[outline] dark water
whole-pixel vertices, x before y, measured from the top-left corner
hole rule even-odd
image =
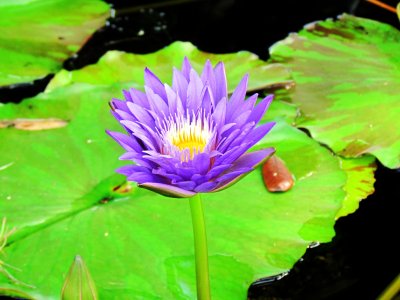
[[[65,62],[64,67],[69,70],[76,69],[94,62],[108,50],[120,50],[138,53],[146,53],[154,51],[176,40],[190,41],[204,51],[222,53],[244,50],[252,51],[264,59],[268,59],[268,49],[273,43],[286,37],[288,33],[300,30],[304,24],[314,21],[336,16],[342,12],[346,12],[392,24],[399,29],[399,22],[396,15],[363,1],[337,0],[313,1],[242,1],[228,0],[206,1],[112,1],[115,11],[115,17],[109,20],[106,27],[98,31],[84,48],[74,57]],[[337,234],[332,242],[309,249],[303,259],[297,263],[287,276],[269,278],[256,283],[249,289],[249,299],[272,299],[375,299],[397,274],[400,270],[399,247],[395,244],[398,237],[400,191],[398,185],[400,181],[400,172],[386,169],[380,165],[376,174],[376,193],[362,202],[359,210],[354,214],[339,220],[335,227]],[[44,89],[51,76],[34,83],[10,88],[0,88],[0,99],[17,102],[24,98],[35,95]],[[386,3],[395,6],[397,1],[386,1]]]

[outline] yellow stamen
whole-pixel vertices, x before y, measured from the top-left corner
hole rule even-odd
[[[178,156],[183,163],[193,159],[198,154],[204,151],[213,134],[212,130],[208,121],[204,121],[203,117],[200,113],[198,116],[191,119],[189,117],[185,118],[182,116],[178,117],[174,123],[171,122],[168,130],[166,133],[166,139],[168,142],[175,150],[171,151],[178,151]]]

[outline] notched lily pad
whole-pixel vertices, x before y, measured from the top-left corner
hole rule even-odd
[[[359,158],[342,158],[341,163],[342,169],[347,173],[347,181],[344,188],[346,195],[341,208],[337,214],[337,218],[345,216],[354,212],[358,209],[360,201],[366,198],[374,192],[374,186],[375,180],[374,173],[377,168],[374,157],[370,155],[367,155]]]
[[[195,46],[188,42],[180,42],[178,41],[156,52],[148,54],[135,54],[118,51],[108,51],[96,64],[85,67],[80,70],[72,71],[62,70],[54,77],[47,87],[47,92],[61,85],[66,85],[74,83],[89,83],[97,85],[104,85],[111,84],[115,82],[130,82],[131,86],[142,90],[144,85],[143,72],[145,67],[150,68],[160,79],[163,82],[171,83],[172,79],[172,75],[171,70],[173,65],[180,69],[184,56],[188,57],[193,66],[198,72],[202,70],[206,59],[210,59],[214,65],[220,61],[224,62],[227,71],[228,87],[229,93],[233,91],[245,73],[249,73],[250,77],[248,91],[260,90],[272,87],[291,85],[290,72],[283,65],[277,64],[266,64],[255,55],[249,52],[243,51],[237,53],[225,54],[213,54],[200,51]]]
[[[310,24],[297,34],[292,34],[284,40],[274,45],[270,50],[272,61],[281,63],[293,70],[293,78],[297,86],[292,89],[289,99],[300,108],[303,117],[296,120],[297,126],[307,128],[315,139],[329,146],[335,152],[346,157],[358,157],[368,153],[373,154],[388,168],[400,168],[400,107],[398,103],[400,91],[400,32],[389,25],[370,20],[342,14],[338,20],[327,20]]]
[[[100,299],[122,298],[139,299],[143,298],[180,299],[196,298],[192,232],[189,205],[185,200],[169,199],[137,187],[124,188],[122,178],[113,171],[122,164],[117,159],[121,151],[104,132],[105,128],[113,129],[117,125],[110,115],[107,101],[127,85],[101,86],[75,83],[24,101],[19,105],[8,104],[0,107],[0,119],[35,118],[54,118],[71,120],[67,126],[54,130],[23,131],[12,128],[0,131],[0,166],[9,166],[0,170],[0,210],[18,231],[7,247],[7,262],[20,269],[17,278],[37,288],[33,289],[15,284],[0,275],[0,293],[16,295],[24,294],[36,298],[59,298],[65,274],[71,259],[78,253],[84,257],[98,290]],[[344,197],[343,187],[346,178],[337,159],[326,149],[300,131],[288,125],[283,118],[277,118],[278,123],[271,133],[253,149],[275,146],[278,153],[296,178],[296,185],[288,192],[274,195],[265,190],[260,168],[256,170],[235,185],[221,192],[204,195],[207,227],[209,235],[211,284],[212,294],[231,299],[244,299],[249,285],[256,279],[286,272],[302,256],[312,241],[327,242],[333,237],[335,217]]]

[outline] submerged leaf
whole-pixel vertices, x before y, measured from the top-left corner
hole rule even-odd
[[[280,98],[288,98],[301,109],[302,117],[296,120],[297,126],[307,128],[315,139],[329,146],[335,152],[346,157],[357,157],[367,153],[373,154],[388,168],[400,168],[400,107],[399,103],[400,83],[400,32],[389,25],[344,14],[337,20],[326,20],[308,25],[298,34],[292,34],[284,40],[274,45],[271,50],[272,61],[282,63],[293,70],[293,76],[296,86],[287,97],[280,96]]]
[[[74,260],[65,279],[61,294],[61,300],[74,300],[78,299],[87,300],[96,300],[98,299],[96,286],[84,261],[78,254]]]

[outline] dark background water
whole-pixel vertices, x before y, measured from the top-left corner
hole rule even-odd
[[[138,53],[146,53],[154,51],[176,40],[190,41],[202,50],[217,53],[235,52],[241,50],[247,50],[255,53],[263,59],[268,59],[268,49],[273,43],[286,37],[288,33],[300,30],[304,24],[329,17],[333,18],[344,12],[389,23],[398,28],[400,23],[396,15],[364,1],[348,0],[300,1],[291,0],[277,1],[224,0],[208,1],[201,0],[193,1],[178,0],[174,1],[111,1],[115,10],[115,17],[109,20],[106,27],[99,30],[78,54],[65,62],[64,67],[70,70],[95,62],[108,50],[121,50]],[[389,170],[379,165],[376,175],[375,193],[362,202],[358,211],[352,215],[339,219],[335,226],[336,236],[332,242],[308,250],[302,261],[298,262],[288,275],[279,281],[254,284],[249,291],[250,299],[375,299],[400,271],[399,246],[396,245],[398,240],[400,191],[398,185],[400,181],[400,171]],[[15,102],[27,97],[32,96],[43,90],[51,76],[31,84],[21,85],[11,88],[0,88],[0,98]],[[397,1],[385,0],[387,4],[395,6]]]

